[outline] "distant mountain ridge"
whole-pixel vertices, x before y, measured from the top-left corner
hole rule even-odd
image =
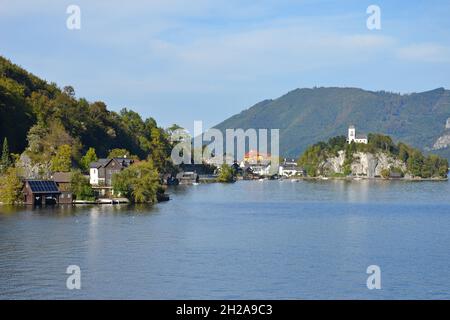
[[[322,87],[297,89],[273,100],[264,100],[245,110],[225,120],[214,127],[223,131],[229,128],[240,128],[244,129],[253,128],[280,128],[280,155],[296,158],[310,145],[337,135],[346,135],[349,124],[355,125],[358,133],[380,133],[392,136],[396,140],[405,142],[424,151],[429,151],[450,158],[450,91],[443,88],[439,88],[421,93],[402,94],[383,91],[369,91],[357,88]]]

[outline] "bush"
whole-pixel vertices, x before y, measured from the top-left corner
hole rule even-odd
[[[380,173],[382,177],[386,179],[390,177],[390,169],[386,168],[382,169]]]
[[[95,195],[93,190],[87,178],[79,171],[73,171],[71,177],[71,192],[75,195],[76,199],[80,200],[84,200],[91,201],[95,200]]]
[[[220,169],[220,171],[219,175],[217,179],[218,182],[227,183],[234,182],[235,180],[234,171],[229,165],[225,164],[223,164]]]

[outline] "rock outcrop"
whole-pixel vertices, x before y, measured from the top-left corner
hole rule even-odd
[[[49,179],[51,176],[51,169],[50,171],[51,163],[34,163],[28,155],[24,152],[22,153],[18,162],[16,166],[20,169],[21,176],[28,179]]]
[[[381,171],[387,169],[398,168],[405,172],[406,172],[406,165],[401,161],[390,156],[385,153],[379,152],[375,154],[369,153],[355,152],[351,164],[351,170],[354,175],[372,178],[381,176]],[[345,155],[344,151],[339,151],[338,156],[329,158],[321,166],[325,172],[343,174],[344,172]]]
[[[445,125],[445,130],[441,136],[437,139],[432,148],[432,150],[437,150],[444,149],[450,146],[450,118],[448,118]]]

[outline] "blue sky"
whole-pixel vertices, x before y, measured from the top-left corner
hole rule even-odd
[[[176,122],[192,130],[193,120],[203,120],[206,128],[264,99],[277,97],[296,88],[319,86],[350,86],[373,90],[384,90],[404,93],[429,90],[438,87],[450,88],[450,1],[300,1],[191,0],[101,1],[0,0],[0,53],[35,74],[61,86],[74,85],[78,97],[86,97],[89,101],[103,100],[112,111],[127,107],[137,111],[144,117],[153,116],[162,126]],[[66,29],[66,7],[72,3],[81,8],[81,30]],[[381,8],[381,30],[368,30],[366,26],[367,6],[375,4]]]

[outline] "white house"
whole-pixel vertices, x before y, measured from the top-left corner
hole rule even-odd
[[[256,164],[255,165],[251,165],[250,167],[253,173],[262,176],[266,176],[270,175],[270,165],[266,165]]]
[[[123,158],[100,159],[90,164],[90,184],[94,186],[103,185],[107,186],[111,186],[112,180],[112,176],[117,173],[129,166],[135,161],[124,156]]]
[[[299,175],[305,175],[304,169],[298,166],[297,164],[294,160],[288,161],[285,158],[284,161],[279,167],[279,175],[287,177]]]
[[[353,142],[353,141],[356,143],[361,143],[366,144],[368,143],[368,139],[366,135],[356,135],[356,131],[355,126],[351,125],[348,130],[348,137],[347,141],[349,144]]]

